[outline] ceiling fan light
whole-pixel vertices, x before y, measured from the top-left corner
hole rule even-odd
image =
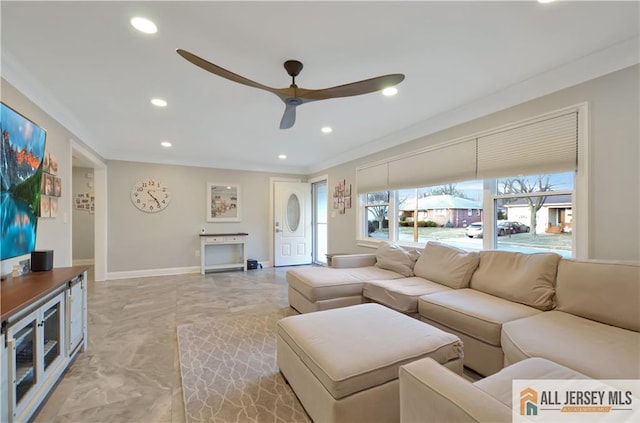
[[[332,132],[333,131],[331,127],[327,126],[326,126],[322,128],[321,129],[322,132],[327,134]]]
[[[396,95],[398,91],[397,88],[393,87],[388,87],[382,90],[382,94],[385,96],[392,96]]]
[[[157,31],[157,26],[153,22],[148,19],[140,17],[133,17],[130,22],[133,27],[139,31],[148,34],[155,34]]]

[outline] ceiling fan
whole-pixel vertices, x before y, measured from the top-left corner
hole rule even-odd
[[[294,125],[296,117],[296,107],[312,101],[360,95],[378,91],[399,84],[406,77],[402,74],[390,74],[347,84],[328,88],[315,90],[300,88],[295,84],[295,79],[303,68],[303,64],[296,60],[289,60],[284,63],[284,68],[292,78],[292,84],[287,88],[272,88],[243,77],[205,60],[183,49],[176,49],[177,53],[185,59],[195,65],[214,74],[238,83],[270,92],[279,97],[285,104],[285,110],[280,123],[280,129],[288,129]]]

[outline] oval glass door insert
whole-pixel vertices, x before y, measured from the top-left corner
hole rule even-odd
[[[295,194],[291,194],[288,199],[287,204],[287,208],[286,219],[288,228],[292,232],[296,232],[299,226],[301,213],[300,208],[300,203],[298,198]]]

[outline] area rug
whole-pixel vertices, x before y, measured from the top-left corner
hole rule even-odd
[[[230,317],[192,324],[180,325],[177,330],[186,423],[205,422],[310,422],[301,405],[279,372],[276,362],[276,321],[293,313],[289,308],[271,312]]]

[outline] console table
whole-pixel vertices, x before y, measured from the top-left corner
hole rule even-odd
[[[207,270],[219,270],[226,269],[241,268],[245,271],[247,270],[246,259],[246,238],[249,233],[221,233],[217,234],[200,234],[201,248],[200,256],[201,258],[201,274],[204,275]],[[207,247],[213,248],[230,245],[236,245],[240,247],[241,251],[240,261],[237,260],[237,255],[234,255],[234,259],[228,262],[213,264],[207,264]]]

